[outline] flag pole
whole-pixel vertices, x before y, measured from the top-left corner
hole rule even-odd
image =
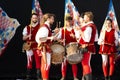
[[[65,17],[66,19],[66,15],[65,13],[64,15],[64,37],[63,41],[64,39],[63,45],[65,46],[66,45],[65,42],[65,34],[66,24]],[[66,6],[67,0],[65,0],[65,12],[66,14]]]

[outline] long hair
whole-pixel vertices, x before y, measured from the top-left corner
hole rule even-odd
[[[47,20],[48,18],[55,17],[55,15],[50,13],[45,13],[47,14],[44,14],[40,22],[40,27],[44,25],[44,24]]]

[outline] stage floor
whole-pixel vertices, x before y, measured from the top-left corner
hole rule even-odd
[[[3,73],[1,69],[0,73],[0,80],[25,80],[26,76],[26,70],[21,70],[20,68],[19,72],[14,70],[11,70],[11,73],[10,71],[6,72],[3,70]],[[102,70],[102,66],[99,62],[98,64],[98,61],[95,61],[96,57],[95,56],[95,60],[93,56],[93,59],[90,61],[94,61],[91,63],[92,73],[92,75],[93,79],[91,80],[104,80],[103,72]],[[50,73],[49,75],[50,79],[48,80],[60,80],[61,76],[61,65],[56,65],[52,64],[50,69]],[[114,74],[113,75],[113,79],[111,80],[120,80],[120,59],[117,61],[116,61]],[[66,80],[73,80],[73,78],[71,66],[69,63],[67,66]],[[77,64],[78,69],[78,73],[77,76],[79,79],[80,80],[81,80],[82,74],[82,68],[81,64]],[[30,80],[36,80],[36,73],[35,75],[36,70],[34,67],[31,73],[31,77],[32,76]]]

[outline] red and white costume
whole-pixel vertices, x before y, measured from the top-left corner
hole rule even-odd
[[[99,53],[100,53],[102,57],[102,61],[103,65],[102,66],[104,74],[105,77],[110,76],[112,76],[114,71],[114,67],[115,55],[114,53],[116,53],[116,47],[118,44],[118,40],[119,42],[118,38],[118,34],[115,30],[115,29],[110,28],[108,29],[104,28],[106,29],[102,32],[101,33],[99,38],[98,43],[100,46]],[[108,60],[109,58],[109,63],[110,67],[109,70],[109,74],[108,71]]]
[[[36,65],[36,69],[39,69],[40,67],[40,59],[38,55],[37,54],[37,42],[35,41],[35,37],[37,32],[39,28],[39,24],[37,23],[35,24],[30,26],[26,26],[23,30],[23,34],[22,32],[23,36],[28,36],[26,35],[32,34],[31,39],[28,38],[26,41],[28,42],[32,42],[31,49],[27,51],[26,50],[27,60],[27,69],[32,69],[33,55],[34,54]]]
[[[87,43],[88,47],[87,45],[88,51],[89,52],[83,53],[83,58],[81,62],[82,63],[83,71],[83,76],[88,75],[86,74],[91,74],[92,70],[91,69],[90,63],[91,57],[91,53],[95,53],[95,48],[94,43],[96,38],[97,40],[97,37],[96,30],[97,32],[95,24],[91,21],[91,22],[86,23],[81,29],[83,33],[84,36],[81,36],[79,40],[79,44],[82,45],[86,45]]]
[[[63,39],[65,39],[65,44],[63,41],[63,45],[66,45],[70,43],[71,42],[77,42],[75,36],[74,38],[71,36],[69,35],[74,34],[75,35],[74,29],[70,27],[65,29],[63,27],[59,33],[58,38]],[[62,61],[62,65],[61,69],[62,73],[62,77],[64,77],[65,79],[66,75],[67,63],[68,63],[65,58],[63,63]],[[73,76],[76,77],[77,77],[77,70],[78,72],[77,68],[77,64],[72,64],[72,68]]]
[[[36,36],[36,40],[39,45],[39,43],[43,44],[44,45],[46,49],[46,54],[45,52],[47,62],[46,64],[43,58],[43,57],[42,55],[41,62],[41,70],[42,78],[44,79],[48,79],[49,77],[49,73],[51,61],[51,51],[49,45],[52,43],[50,42],[52,41],[48,40],[45,42],[40,43],[42,42],[40,42],[40,38],[45,37],[50,37],[52,35],[50,27],[50,24],[46,21],[44,25],[41,27],[40,28],[37,33]],[[40,52],[41,50],[41,54],[43,50],[41,48]]]

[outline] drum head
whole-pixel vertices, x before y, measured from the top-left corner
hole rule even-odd
[[[52,49],[53,53],[59,53],[57,54],[62,53],[65,51],[64,45],[63,47],[61,44],[60,44],[52,44],[51,47],[51,51]]]
[[[78,48],[79,44],[80,43],[74,42],[72,42],[68,44],[67,43],[66,48],[67,48],[71,46],[77,46]]]
[[[81,62],[81,61],[83,58],[83,54],[70,54],[72,55],[67,55],[67,61],[71,64],[76,64],[80,62]]]
[[[67,45],[66,46],[66,51],[67,55],[69,55],[77,53],[77,52],[79,45],[77,42],[72,42]]]

